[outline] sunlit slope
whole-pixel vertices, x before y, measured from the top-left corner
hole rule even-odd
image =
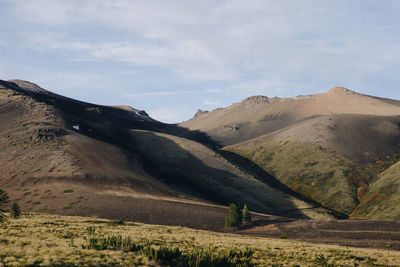
[[[299,96],[292,98],[271,98],[263,96],[253,96],[225,108],[221,108],[205,113],[200,113],[192,119],[179,125],[194,130],[200,130],[205,132],[222,145],[230,145],[254,138],[286,127],[292,124],[314,116],[338,114],[356,114],[380,116],[393,116],[400,115],[400,101],[374,97],[357,93],[342,87],[335,87],[325,93],[313,95]]]
[[[374,181],[379,172],[390,166],[395,160],[392,155],[398,153],[400,141],[399,117],[391,117],[363,115],[349,115],[334,115],[311,118],[278,131],[244,142],[231,146],[225,147],[224,149],[241,155],[251,160],[294,190],[302,194],[318,201],[333,209],[346,213],[351,213],[353,209],[359,202],[360,192],[366,188],[368,184]],[[376,160],[380,158],[385,160]]]

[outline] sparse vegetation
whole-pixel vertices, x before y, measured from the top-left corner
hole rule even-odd
[[[72,189],[67,189],[63,191],[63,192],[67,194],[68,193],[72,193],[75,191]]]
[[[288,237],[286,233],[281,233],[279,237],[281,239],[287,239]]]
[[[326,257],[322,254],[318,254],[320,255],[317,255],[314,262],[319,266],[328,267],[334,267],[334,264],[333,263],[329,263],[329,258],[331,257]]]
[[[12,211],[12,216],[15,218],[19,218],[21,214],[21,211],[19,206],[18,203],[14,202],[11,209]]]
[[[242,213],[240,209],[236,204],[232,203],[231,203],[229,207],[228,214],[226,217],[225,222],[225,226],[228,227],[239,227],[242,223]]]
[[[134,251],[138,251],[143,248],[143,245],[138,245],[134,243],[130,237],[124,238],[120,235],[116,235],[116,236],[105,237],[101,238],[94,238],[94,237],[89,239],[89,243],[86,245],[82,245],[82,248],[86,249],[107,250],[107,249],[114,250],[119,250],[132,252]]]
[[[3,206],[6,204],[10,201],[9,198],[8,194],[3,190],[0,189],[0,222],[2,222],[6,220],[6,214],[5,216],[6,208]]]
[[[244,206],[242,212],[242,217],[244,222],[250,222],[252,218],[251,219],[251,215],[247,206],[247,204],[244,204]]]

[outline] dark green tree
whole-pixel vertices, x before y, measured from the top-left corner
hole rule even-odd
[[[6,218],[6,214],[5,216],[6,208],[5,210],[4,205],[8,203],[10,201],[9,198],[8,194],[4,191],[0,189],[0,222],[3,222]]]
[[[21,214],[21,211],[19,206],[16,202],[14,203],[13,204],[11,210],[12,208],[12,216],[15,218],[19,218]]]
[[[252,218],[251,219],[251,215],[246,204],[245,203],[242,211],[242,217],[244,222],[250,222]]]
[[[225,226],[230,227],[239,227],[242,223],[242,214],[240,209],[236,204],[232,203],[231,203],[228,211],[228,215],[226,217],[225,222]]]

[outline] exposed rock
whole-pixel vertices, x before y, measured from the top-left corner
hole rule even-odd
[[[205,110],[204,111],[200,109],[197,109],[199,110],[195,113],[194,117],[199,117],[205,114],[209,113],[209,111]]]
[[[259,95],[255,95],[257,96],[253,96],[249,97],[242,101],[242,103],[249,104],[256,104],[265,103],[269,104],[270,102],[270,98],[265,96]]]

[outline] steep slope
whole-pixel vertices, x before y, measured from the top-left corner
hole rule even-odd
[[[180,125],[203,131],[223,145],[228,145],[221,149],[239,155],[253,162],[291,189],[326,206],[341,212],[348,214],[363,200],[370,184],[377,180],[378,174],[397,162],[400,151],[400,101],[380,98],[359,94],[341,87],[335,87],[325,93],[321,94],[282,99],[259,96],[249,98],[226,108],[198,114],[195,118]]]
[[[226,208],[220,205],[235,202],[240,204],[247,203],[251,210],[304,218],[332,218],[325,209],[319,208],[314,204],[305,202],[291,195],[274,188],[237,168],[207,146],[184,138],[186,136],[193,138],[207,138],[196,132],[191,132],[176,126],[163,124],[148,117],[145,112],[125,107],[115,107],[101,106],[78,101],[54,94],[28,82],[15,80],[13,83],[0,81],[0,162],[3,167],[0,171],[0,187],[8,191],[13,198],[18,200],[24,210],[33,210],[66,214],[91,215],[122,219],[128,219],[152,223],[174,224],[213,229],[223,226],[223,219],[226,213]],[[175,136],[178,132],[182,137]]]
[[[379,175],[377,180],[371,184],[367,193],[363,197],[360,204],[357,206],[352,214],[352,217],[357,218],[366,218],[374,220],[383,220],[400,221],[400,208],[399,204],[400,198],[400,161]]]

